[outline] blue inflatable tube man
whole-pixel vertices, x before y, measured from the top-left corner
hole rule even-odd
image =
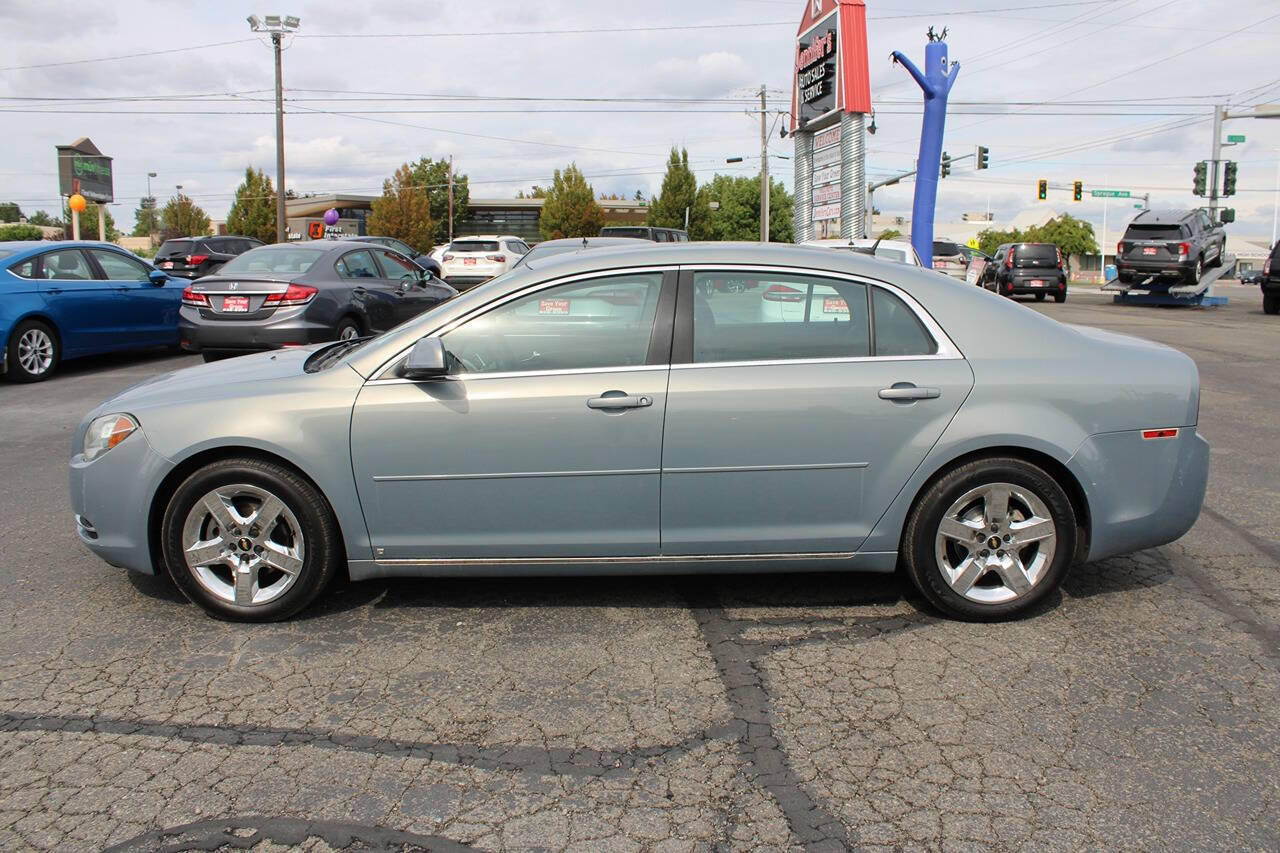
[[[941,38],[935,38],[932,27],[929,31],[930,40],[925,49],[925,69],[922,73],[901,51],[894,51],[891,59],[905,67],[923,91],[924,109],[912,217],[912,244],[924,265],[931,268],[934,220],[948,96],[958,76],[960,64],[948,65],[948,46],[942,39],[946,34],[945,29]]]

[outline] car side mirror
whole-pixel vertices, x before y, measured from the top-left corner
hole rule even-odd
[[[169,276],[162,271],[153,269],[149,273],[148,278],[151,284],[158,286],[164,286],[169,280]]]
[[[430,336],[419,339],[412,348],[401,370],[401,375],[405,378],[413,380],[429,380],[447,376],[447,355],[443,342],[439,337]]]

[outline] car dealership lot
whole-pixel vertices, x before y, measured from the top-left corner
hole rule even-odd
[[[898,577],[779,575],[697,578],[416,580],[345,585],[285,625],[216,623],[182,600],[169,583],[109,568],[79,546],[66,503],[66,467],[73,428],[93,403],[130,384],[198,359],[161,354],[70,362],[49,383],[0,387],[0,439],[6,487],[0,494],[0,612],[7,636],[0,664],[0,848],[214,843],[222,832],[294,845],[313,837],[332,846],[396,847],[447,839],[482,848],[758,847],[763,845],[1026,844],[1060,847],[1275,847],[1280,841],[1280,677],[1280,440],[1275,319],[1263,316],[1257,288],[1223,284],[1230,305],[1205,311],[1113,306],[1095,291],[1072,290],[1067,304],[1035,306],[1052,317],[1140,335],[1176,346],[1197,359],[1203,384],[1200,430],[1213,445],[1211,480],[1201,522],[1176,545],[1079,568],[1037,616],[1009,624],[979,625],[940,620]]]

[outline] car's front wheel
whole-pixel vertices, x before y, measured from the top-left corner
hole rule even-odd
[[[60,360],[60,346],[56,335],[49,326],[39,320],[28,320],[19,324],[14,330],[7,345],[7,365],[9,378],[16,382],[37,382],[48,378],[54,371]]]
[[[239,621],[273,621],[287,618],[313,601],[334,577],[342,558],[338,528],[326,501],[316,488],[292,470],[272,462],[248,458],[217,461],[194,472],[176,490],[166,506],[161,531],[164,556],[169,573],[186,596],[215,617]]]
[[[986,458],[967,463],[945,474],[924,493],[909,517],[901,545],[907,574],[928,601],[943,612],[965,619],[984,621],[1012,617],[1037,604],[1063,581],[1076,548],[1076,519],[1070,500],[1061,485],[1042,468],[1017,458]]]

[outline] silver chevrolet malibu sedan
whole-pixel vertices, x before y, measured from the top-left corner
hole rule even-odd
[[[91,411],[78,429],[70,465],[71,499],[79,539],[108,562],[141,573],[167,572],[188,597],[216,617],[278,621],[306,607],[343,571],[353,580],[395,576],[903,570],[932,606],[957,617],[987,621],[1020,614],[1057,588],[1072,564],[1168,543],[1184,534],[1198,517],[1207,480],[1208,444],[1198,435],[1199,373],[1188,356],[1146,341],[1058,322],[993,294],[905,265],[825,249],[706,243],[600,249],[531,262],[377,337],[253,355],[160,376],[124,391]]]

